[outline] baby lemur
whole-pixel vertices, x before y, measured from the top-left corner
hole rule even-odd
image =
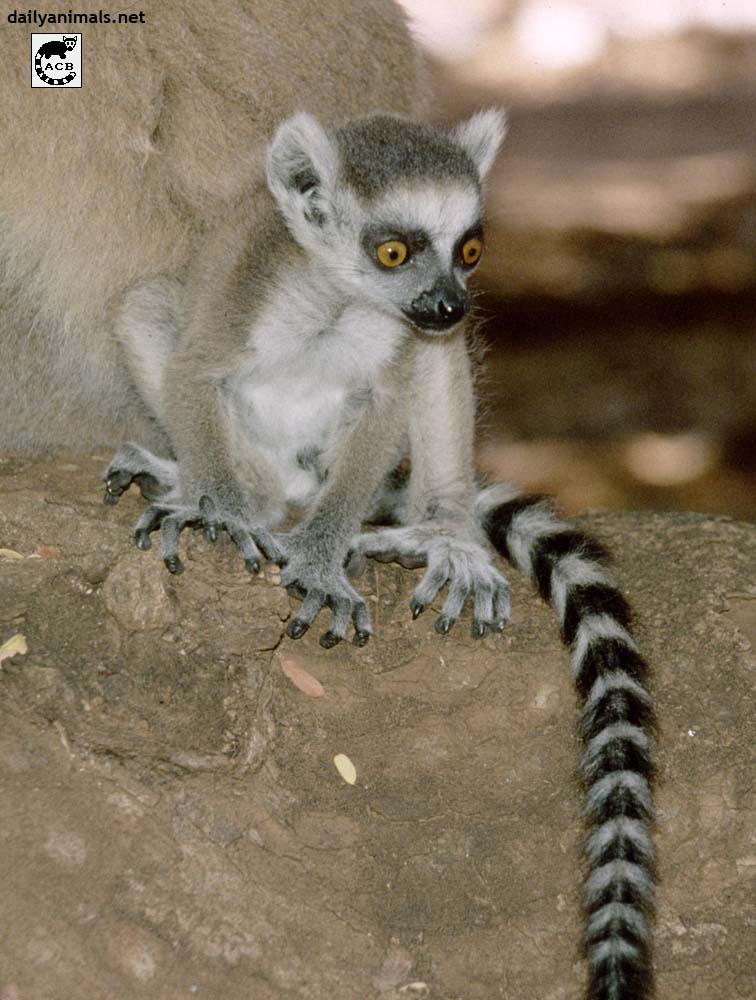
[[[653,852],[650,838],[651,706],[644,684],[645,665],[629,632],[629,610],[607,572],[601,547],[554,516],[545,502],[498,485],[478,491],[473,470],[474,400],[464,323],[469,305],[467,282],[483,254],[482,185],[505,132],[501,114],[488,110],[448,133],[398,116],[373,114],[327,130],[308,114],[297,114],[281,123],[267,150],[267,178],[206,238],[205,251],[185,283],[162,277],[137,285],[124,298],[115,326],[141,395],[170,442],[172,457],[160,457],[135,442],[120,448],[107,473],[106,498],[113,502],[135,479],[152,501],[136,526],[136,543],[145,548],[156,530],[169,570],[180,573],[179,538],[184,526],[202,527],[210,540],[226,530],[254,573],[265,556],[283,564],[282,583],[303,598],[287,633],[299,638],[324,606],[330,609],[330,625],[319,641],[328,648],[343,639],[351,626],[358,646],[367,642],[372,630],[367,607],[347,574],[369,557],[427,567],[410,603],[415,617],[447,587],[436,629],[445,634],[471,601],[473,636],[503,629],[509,614],[508,583],[493,563],[490,542],[537,582],[542,595],[553,602],[572,655],[576,684],[585,701],[581,720],[589,832],[585,897],[591,998],[638,1000],[650,989],[648,916],[653,902]],[[375,516],[392,525],[364,534],[361,525]],[[278,531],[291,514],[300,518],[292,531]]]
[[[499,113],[480,113],[451,135],[397,117],[373,115],[326,132],[311,115],[298,114],[281,124],[268,150],[267,187],[256,190],[207,241],[205,260],[185,288],[157,279],[129,292],[115,325],[140,389],[169,438],[176,461],[169,464],[131,443],[114,458],[108,478],[108,496],[116,497],[133,476],[151,475],[160,495],[137,524],[137,543],[148,546],[150,532],[158,528],[167,568],[179,572],[178,535],[186,524],[203,524],[211,536],[224,528],[238,545],[250,569],[259,569],[261,553],[284,562],[283,584],[302,592],[303,605],[287,631],[301,636],[324,604],[332,609],[331,627],[320,641],[328,647],[344,637],[351,621],[358,645],[367,641],[371,630],[367,609],[343,569],[347,553],[399,558],[429,568],[415,595],[415,612],[431,602],[445,582],[450,586],[437,627],[446,632],[471,594],[474,601],[474,634],[504,626],[509,610],[507,583],[491,561],[474,513],[472,384],[462,321],[468,309],[467,279],[482,256],[481,185],[504,132]],[[405,526],[359,537],[362,522],[378,511]],[[271,534],[293,510],[303,515],[300,524],[285,536]],[[407,484],[397,487],[395,469],[407,454],[413,465]]]

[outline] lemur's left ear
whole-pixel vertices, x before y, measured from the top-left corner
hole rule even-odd
[[[481,180],[485,177],[492,165],[501,144],[506,134],[507,128],[505,113],[497,109],[489,109],[475,113],[470,119],[456,127],[453,133],[455,139],[465,150],[477,167]]]

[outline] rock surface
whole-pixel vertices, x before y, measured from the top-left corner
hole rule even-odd
[[[115,510],[101,505],[99,478],[105,459],[79,456],[47,462],[8,459],[0,463],[0,549],[16,550],[24,559],[0,558],[0,645],[16,632],[26,636],[28,652],[0,662],[0,887],[0,999],[7,1000],[120,1000],[124,998],[238,1000],[578,999],[584,972],[578,952],[580,805],[576,781],[575,698],[552,614],[513,571],[514,618],[504,636],[473,642],[463,625],[447,638],[436,636],[428,614],[413,623],[406,608],[415,574],[385,565],[369,569],[361,585],[371,604],[377,636],[363,651],[345,644],[326,654],[312,634],[295,643],[283,634],[293,604],[268,572],[252,580],[230,547],[185,539],[186,573],[169,578],[156,554],[133,551],[129,531],[142,502],[129,494]],[[657,937],[659,1000],[755,997],[756,793],[754,789],[756,602],[756,530],[751,526],[698,515],[601,514],[583,520],[617,555],[617,574],[638,612],[638,635],[653,665],[660,723],[659,840],[662,879]],[[291,660],[323,685],[323,697],[309,697],[281,668]],[[353,787],[340,778],[332,759],[345,753],[357,769]]]

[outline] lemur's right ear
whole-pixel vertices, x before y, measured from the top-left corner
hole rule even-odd
[[[490,169],[507,131],[506,117],[503,110],[492,108],[477,113],[454,129],[453,135],[473,161],[478,170],[479,175],[482,181]]]
[[[335,184],[338,167],[338,151],[318,121],[308,113],[297,113],[284,121],[277,130],[268,148],[267,165],[267,181],[270,189],[290,225],[295,229],[303,222],[316,226],[323,225],[328,215],[330,199]]]

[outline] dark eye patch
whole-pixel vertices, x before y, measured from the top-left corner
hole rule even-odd
[[[377,246],[390,241],[398,241],[404,243],[408,249],[408,258],[425,250],[431,243],[428,234],[421,230],[413,230],[407,231],[387,226],[368,227],[363,233],[361,243],[368,256],[373,257]]]

